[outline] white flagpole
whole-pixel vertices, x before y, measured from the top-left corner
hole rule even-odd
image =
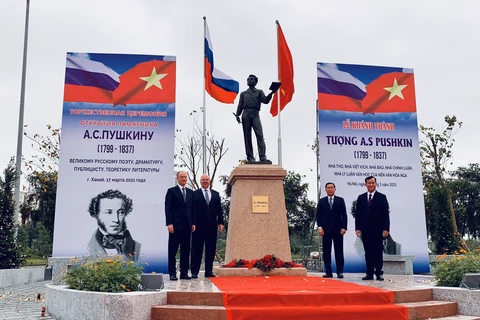
[[[24,117],[24,103],[25,97],[26,75],[27,53],[28,40],[29,20],[29,16],[30,0],[26,0],[26,11],[25,24],[24,39],[23,62],[22,68],[21,89],[20,103],[19,118],[18,128],[17,145],[17,149],[15,161],[16,161],[16,177],[14,193],[14,199],[15,203],[14,210],[14,237],[17,237],[18,228],[19,224],[20,201],[21,174],[22,152],[23,137]]]
[[[203,71],[204,84],[203,93],[203,124],[202,137],[203,169],[203,173],[207,175],[206,153],[206,84],[205,69],[206,71],[205,56],[206,52],[205,51],[205,43],[207,26],[206,21],[206,16],[203,17],[204,21],[204,53],[203,62],[204,66]]]
[[[281,91],[277,91],[277,109],[278,115],[277,113],[278,119],[278,165],[282,166],[282,145],[281,130],[280,101],[280,97]],[[276,20],[277,28],[277,55],[278,75],[278,81],[281,82],[280,63],[278,43],[279,39],[278,36],[278,32],[279,22],[280,21]]]
[[[316,100],[316,108],[315,106],[316,112],[316,136],[315,141],[316,139],[316,148],[315,152],[316,156],[316,173],[317,197],[317,201],[320,197],[321,193],[320,181],[319,176],[320,178],[319,165],[319,123],[318,114],[319,116],[318,109],[318,100]]]

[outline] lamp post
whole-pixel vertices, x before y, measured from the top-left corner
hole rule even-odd
[[[19,117],[18,128],[16,160],[16,178],[14,195],[15,205],[14,217],[15,233],[15,238],[16,238],[18,230],[19,221],[20,203],[19,204],[20,196],[21,175],[22,153],[23,135],[24,119],[24,106],[25,94],[26,72],[27,55],[28,37],[29,15],[30,4],[30,0],[26,0],[26,6],[25,27],[24,40],[23,61],[22,70],[21,89],[20,100]]]

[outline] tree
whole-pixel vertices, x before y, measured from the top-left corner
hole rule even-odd
[[[440,186],[432,184],[429,188],[428,192],[425,196],[425,209],[427,225],[427,229],[435,246],[434,250],[436,254],[442,254],[448,252],[454,252],[457,248],[454,235],[451,231],[451,223],[452,225],[451,216],[448,207],[448,203],[446,195],[446,190]]]
[[[16,226],[14,224],[14,198],[13,193],[15,182],[17,178],[15,165],[13,157],[4,171],[4,178],[0,178],[0,258],[0,269],[7,269],[18,268],[24,261],[15,242],[15,230]]]
[[[31,220],[24,225],[20,226],[17,238],[17,242],[24,248],[28,248],[29,255],[34,255],[40,257],[46,257],[50,255],[52,251],[52,244],[51,233],[45,228],[41,222],[34,224]]]
[[[189,176],[189,185],[195,190],[200,188],[198,181],[203,171],[203,156],[202,151],[203,143],[202,130],[194,117],[193,133],[184,135],[183,134],[181,129],[176,129],[176,138],[179,146],[176,149],[175,159],[180,163],[175,165],[185,170]],[[207,173],[211,179],[211,185],[213,188],[214,179],[219,165],[223,157],[227,153],[228,149],[225,145],[225,138],[218,140],[207,131],[206,134],[206,161]],[[191,114],[192,116],[195,112],[194,110]]]
[[[55,215],[56,196],[58,172],[56,171],[35,171],[29,175],[27,179],[30,185],[30,193],[27,198],[27,201],[30,206],[34,208],[32,220],[35,222],[41,222],[46,229],[53,235]]]
[[[50,124],[46,126],[50,133],[46,136],[38,134],[30,135],[25,131],[24,133],[25,137],[31,141],[31,147],[37,153],[29,160],[23,159],[26,166],[29,171],[58,171],[59,158],[60,154],[60,129],[53,128]]]
[[[33,250],[34,254],[44,256],[51,252],[53,237],[58,171],[60,151],[60,129],[47,125],[49,132],[47,135],[35,134],[30,136],[26,131],[23,135],[31,141],[31,147],[36,153],[29,159],[23,159],[28,172],[27,180],[29,184],[29,191],[25,202],[20,209],[23,224],[32,221],[34,227],[42,231],[35,242],[38,246],[39,242],[43,249],[38,249],[32,246],[32,241],[29,242],[29,248]]]
[[[451,173],[452,177],[448,183],[449,188],[452,192],[453,202],[457,218],[457,224],[459,228],[459,232],[462,236],[469,236],[474,239],[480,238],[480,165],[477,163],[472,163],[464,167],[459,167]]]
[[[457,119],[455,115],[451,117],[447,115],[444,119],[446,126],[440,134],[437,129],[431,127],[427,127],[420,125],[419,130],[423,137],[420,141],[420,149],[422,161],[424,184],[428,196],[428,190],[437,184],[441,187],[446,198],[450,216],[452,234],[458,237],[458,240],[465,246],[464,242],[458,230],[451,192],[447,185],[445,176],[447,164],[451,164],[452,152],[452,148],[455,141],[453,136],[462,125]]]
[[[228,224],[229,218],[230,204],[231,190],[231,186],[228,182],[229,176],[225,175],[221,175],[219,178],[220,181],[225,188],[223,197],[221,197],[221,201],[222,211],[224,214],[224,227],[225,231],[224,233],[225,235],[228,230]]]
[[[306,238],[310,233],[315,217],[316,209],[315,202],[309,200],[307,195],[309,187],[309,183],[303,183],[301,179],[305,177],[299,174],[289,170],[284,180],[284,185],[285,201],[287,213],[287,219],[290,235],[297,235]]]

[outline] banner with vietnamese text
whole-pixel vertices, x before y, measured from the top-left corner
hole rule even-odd
[[[317,63],[319,167],[322,195],[327,182],[335,182],[337,195],[344,198],[347,206],[348,222],[348,230],[344,240],[346,272],[365,272],[365,265],[363,245],[360,239],[355,236],[354,208],[357,197],[366,191],[364,179],[369,175],[377,178],[377,190],[386,195],[390,206],[390,235],[384,242],[384,254],[414,256],[414,273],[429,272],[429,265],[420,156],[413,70],[401,68],[323,63]]]

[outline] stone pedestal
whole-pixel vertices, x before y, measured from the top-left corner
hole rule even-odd
[[[54,285],[65,284],[65,282],[63,279],[69,267],[73,265],[75,257],[49,257],[48,260],[48,265],[51,266],[52,270],[52,281]]]
[[[289,240],[283,184],[283,180],[286,175],[286,170],[277,165],[243,164],[233,170],[229,178],[229,182],[232,187],[230,205],[230,209],[225,261],[227,263],[234,259],[259,259],[268,254],[272,254],[285,261],[291,261],[290,241]],[[255,213],[255,211],[269,211],[264,213]]]
[[[214,274],[218,276],[224,277],[233,276],[237,277],[242,276],[252,277],[253,276],[307,276],[307,272],[306,268],[301,267],[295,268],[279,268],[273,269],[268,272],[263,272],[262,270],[255,268],[250,269],[246,268],[223,268],[215,265],[214,270]]]

